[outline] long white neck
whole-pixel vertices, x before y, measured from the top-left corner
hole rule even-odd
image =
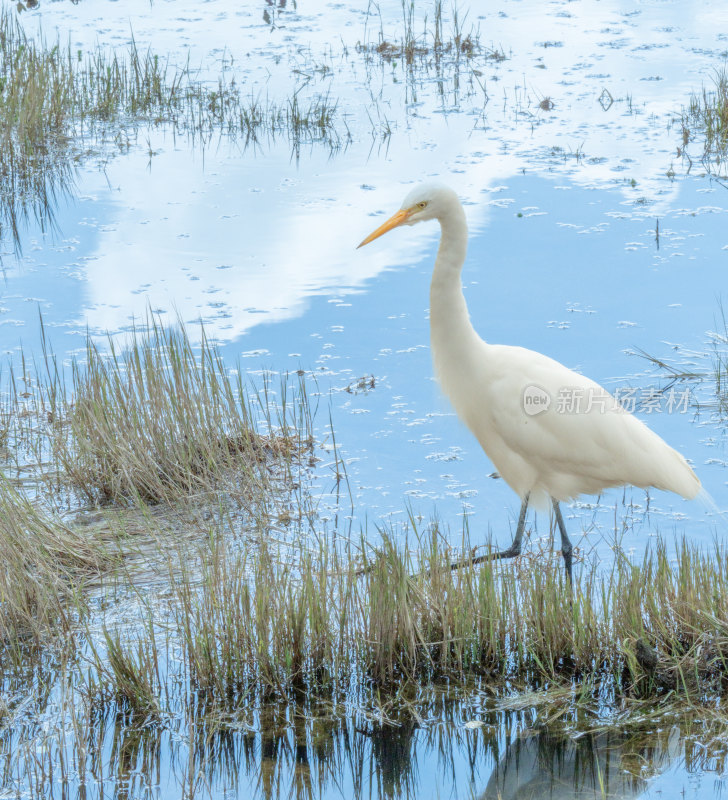
[[[474,351],[468,344],[479,339],[471,324],[461,282],[461,272],[467,249],[467,226],[464,211],[459,201],[455,200],[439,218],[441,229],[441,240],[433,272],[430,291],[430,324],[432,355],[436,373],[445,392],[452,397],[451,382],[448,376],[466,367],[467,356]]]

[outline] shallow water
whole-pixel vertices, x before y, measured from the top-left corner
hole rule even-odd
[[[133,722],[130,716],[77,711],[76,723],[84,723],[88,739],[74,750],[74,739],[50,722],[40,728],[19,724],[16,737],[5,736],[3,742],[39,764],[30,794],[14,774],[3,771],[4,796],[49,796],[53,788],[72,787],[73,796],[151,797],[352,798],[456,798],[552,800],[654,798],[672,799],[718,797],[725,791],[726,741],[711,736],[710,728],[669,716],[646,724],[623,724],[600,730],[568,715],[557,722],[546,723],[535,694],[535,709],[494,700],[473,689],[467,703],[433,689],[431,702],[417,706],[422,718],[389,725],[355,716],[343,721],[317,715],[313,705],[233,711],[214,720],[180,716],[158,724]],[[55,777],[43,771],[52,760],[61,765]]]
[[[4,242],[0,347],[17,365],[20,351],[40,353],[39,309],[55,352],[66,358],[81,349],[87,328],[97,335],[122,333],[151,309],[166,321],[203,322],[232,365],[238,357],[255,384],[265,372],[305,371],[319,400],[318,428],[325,448],[315,484],[323,523],[349,528],[438,516],[457,545],[465,517],[474,540],[508,541],[518,503],[453,414],[433,381],[428,345],[428,280],[438,238],[434,227],[400,230],[358,252],[356,244],[398,206],[411,182],[439,178],[456,188],[465,202],[471,233],[469,257],[463,276],[473,322],[487,340],[536,348],[616,390],[633,389],[638,400],[668,383],[635,353],[640,350],[707,374],[702,384],[678,385],[673,409],[665,396],[644,419],[689,459],[721,509],[728,481],[724,426],[711,415],[710,331],[720,328],[720,304],[728,261],[728,203],[725,186],[705,175],[694,145],[692,169],[678,155],[680,109],[723,62],[728,45],[728,7],[714,3],[648,2],[544,3],[511,0],[483,13],[477,4],[461,4],[465,32],[477,25],[481,42],[507,57],[418,62],[412,70],[356,49],[364,37],[394,39],[403,26],[399,2],[380,3],[381,17],[351,4],[242,2],[134,2],[45,3],[21,16],[24,26],[82,49],[126,46],[132,28],[137,45],[200,67],[201,76],[215,79],[223,63],[254,94],[284,100],[294,90],[333,97],[345,122],[339,149],[313,144],[297,149],[281,138],[246,147],[221,137],[203,147],[161,126],[131,134],[128,148],[80,163],[68,196],[59,196],[50,231],[30,224],[21,231],[22,254]],[[480,730],[464,732],[461,721],[414,730],[407,742],[382,745],[354,731],[365,762],[338,761],[313,796],[498,796],[515,796],[511,764],[521,763],[520,781],[531,780],[532,797],[552,796],[555,783],[573,784],[535,756],[553,746],[536,735],[508,739],[505,722],[496,720],[499,755],[472,756]],[[617,546],[640,557],[647,535],[684,533],[705,544],[722,528],[711,510],[666,494],[626,490],[587,500],[568,510],[567,523],[584,555],[608,558]],[[712,775],[723,765],[698,760],[696,768],[663,742],[645,761],[647,778],[628,779],[617,768],[611,796],[700,797],[715,794]],[[288,729],[282,794],[299,779],[303,794],[311,778]],[[329,408],[352,498],[337,506],[330,453]],[[127,787],[127,796],[178,796],[177,776],[167,777],[153,788]],[[386,759],[414,747],[404,779]],[[254,785],[265,749],[257,732],[249,774]],[[457,741],[443,761],[434,756],[438,732]],[[583,747],[564,745],[561,770],[583,758]],[[529,519],[533,538],[549,539],[546,516]],[[595,753],[621,750],[609,736],[589,742]],[[567,788],[558,797],[591,797],[596,789],[587,780],[582,794]]]

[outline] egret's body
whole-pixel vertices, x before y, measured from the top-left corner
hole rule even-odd
[[[543,506],[552,501],[562,537],[562,547],[569,575],[571,571],[571,547],[557,503],[625,484],[669,490],[687,498],[694,498],[700,490],[700,482],[683,457],[626,410],[601,386],[544,355],[521,347],[488,344],[475,332],[470,320],[460,278],[467,247],[467,228],[464,211],[455,193],[445,186],[427,185],[411,191],[399,212],[361,243],[365,244],[394,227],[435,218],[440,222],[442,235],[432,277],[430,297],[431,347],[436,376],[461,420],[470,428],[504,480],[522,499],[521,517],[512,547],[496,556],[503,557],[519,554],[528,502]],[[535,395],[545,404],[527,408],[527,398]]]

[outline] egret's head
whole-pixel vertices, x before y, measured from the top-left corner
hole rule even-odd
[[[360,247],[367,244],[392,229],[404,225],[413,225],[420,222],[443,217],[454,204],[460,205],[456,194],[452,189],[441,184],[429,183],[415,187],[408,193],[399,211],[361,242]]]

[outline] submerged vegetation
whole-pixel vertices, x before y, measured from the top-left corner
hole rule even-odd
[[[43,796],[72,792],[80,782],[89,796],[110,785],[128,797],[163,796],[169,786],[182,797],[219,797],[228,794],[268,800],[280,797],[302,800],[314,797],[374,797],[410,799],[437,796],[423,780],[450,786],[460,796],[497,800],[505,796],[503,789],[522,774],[538,775],[540,785],[562,792],[568,787],[594,797],[604,796],[604,789],[644,790],[649,780],[682,762],[691,774],[691,787],[700,779],[699,772],[721,773],[728,757],[724,731],[718,723],[664,710],[610,727],[586,713],[565,711],[556,721],[548,719],[559,700],[533,691],[522,698],[530,704],[495,699],[472,687],[466,694],[445,686],[433,686],[412,704],[420,719],[404,716],[385,724],[378,718],[354,713],[337,717],[303,695],[285,706],[272,702],[261,708],[242,708],[226,715],[214,715],[203,706],[173,718],[146,717],[104,712],[93,699],[77,694],[78,703],[68,716],[69,729],[85,733],[85,741],[56,728],[23,738],[0,732],[0,744],[10,756],[0,767],[0,780],[9,792]],[[710,789],[719,791],[721,781],[710,776]],[[421,775],[422,763],[428,763],[426,776]]]
[[[641,351],[637,353],[657,369],[659,375],[668,381],[662,391],[668,391],[676,384],[691,385],[692,404],[697,414],[706,409],[718,419],[723,422],[728,418],[728,321],[721,303],[714,330],[708,332],[709,351],[703,357],[691,352],[680,361],[668,360]],[[696,391],[701,384],[708,390],[698,395]]]

